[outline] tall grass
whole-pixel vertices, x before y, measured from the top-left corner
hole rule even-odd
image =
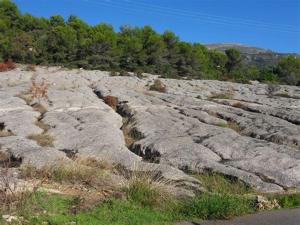
[[[183,216],[189,218],[214,219],[225,219],[229,218],[243,214],[253,212],[255,207],[255,200],[240,196],[227,194],[203,194],[191,199],[186,201],[180,206],[179,213]]]

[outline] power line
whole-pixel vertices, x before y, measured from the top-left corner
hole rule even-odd
[[[153,13],[165,16],[173,17],[177,17],[185,20],[189,18],[190,19],[200,22],[205,22],[222,25],[231,26],[250,26],[260,30],[271,31],[283,32],[290,33],[298,33],[295,27],[288,25],[279,25],[263,23],[254,21],[246,20],[239,20],[231,18],[226,17],[222,17],[206,14],[196,14],[193,12],[165,7],[158,6],[141,3],[134,3],[134,5],[129,2],[123,2],[101,1],[85,0],[84,2],[88,3],[88,2],[104,6],[123,9],[124,10],[141,13],[148,13],[152,14]]]

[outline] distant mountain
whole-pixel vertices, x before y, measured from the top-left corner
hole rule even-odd
[[[232,43],[223,43],[221,44],[207,44],[206,47],[211,50],[215,50],[225,52],[225,50],[232,48],[239,50],[244,58],[244,61],[248,64],[253,65],[257,65],[258,67],[271,66],[275,65],[280,58],[284,56],[290,55],[294,55],[300,58],[300,54],[290,53],[280,53],[272,51],[272,50],[255,47]]]

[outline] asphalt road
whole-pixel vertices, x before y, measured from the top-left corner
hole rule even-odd
[[[282,210],[263,212],[255,214],[247,215],[230,220],[209,221],[197,222],[180,222],[173,225],[300,225],[300,208],[296,208],[298,209],[292,209]]]

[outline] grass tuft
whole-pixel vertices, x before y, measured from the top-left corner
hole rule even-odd
[[[158,79],[154,80],[154,83],[150,86],[150,90],[164,93],[166,92],[166,86]]]
[[[150,175],[141,175],[132,177],[129,181],[128,186],[124,190],[126,194],[127,199],[137,204],[139,204],[143,207],[147,207],[164,209],[168,207],[174,203],[174,197],[167,190],[167,188],[164,183],[157,181],[153,180]]]
[[[208,173],[204,173],[195,175],[195,178],[199,179],[204,187],[210,192],[212,193],[227,194],[237,194],[241,195],[251,193],[255,192],[254,191],[251,187],[239,180],[235,178],[226,176],[218,173],[212,172],[206,172]]]
[[[38,145],[45,147],[51,147],[55,146],[53,144],[54,139],[51,135],[47,134],[42,133],[44,134],[32,134],[27,136],[28,139],[34,140],[36,141]]]
[[[252,212],[254,211],[255,204],[255,200],[240,196],[235,195],[223,194],[203,194],[196,197],[185,202],[181,207],[180,212],[183,216],[191,218],[212,219],[227,219],[239,215]]]

